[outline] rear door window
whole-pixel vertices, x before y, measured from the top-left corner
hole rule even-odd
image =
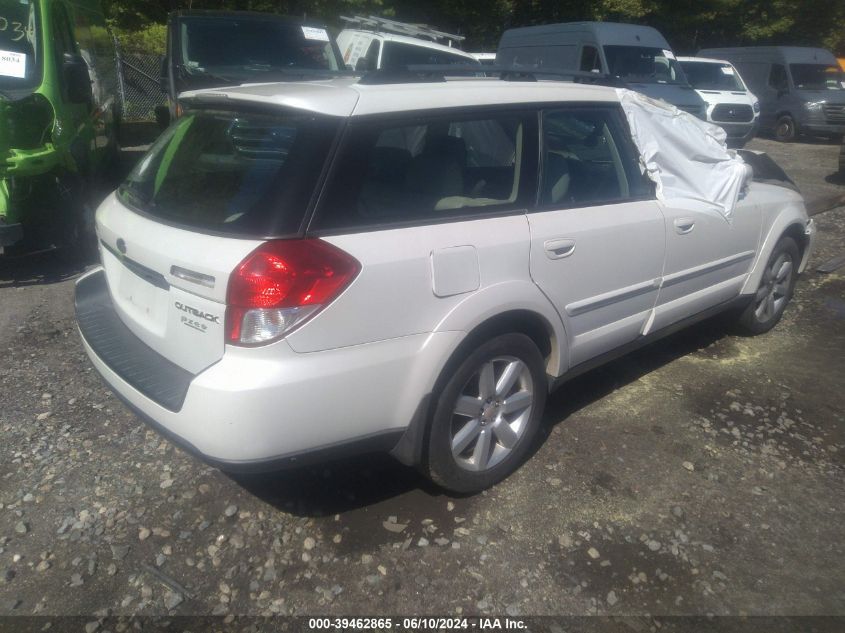
[[[129,206],[157,219],[187,227],[226,234],[256,237],[290,235],[299,230],[340,122],[334,118],[292,113],[282,114],[204,110],[190,111],[165,131],[119,189],[119,198]]]
[[[536,184],[536,114],[510,113],[435,117],[358,123],[351,127],[336,162],[334,173],[324,200],[311,228],[318,230],[338,230],[446,220],[452,218],[522,210],[534,195]]]
[[[546,208],[578,207],[651,197],[653,188],[639,168],[639,156],[624,127],[622,116],[617,110],[610,108],[573,108],[547,110],[543,116],[543,171],[539,204]]]

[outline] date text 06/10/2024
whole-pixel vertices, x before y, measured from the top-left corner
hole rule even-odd
[[[523,630],[527,627],[523,620],[516,618],[492,617],[472,618],[456,617],[448,618],[426,617],[406,617],[400,618],[378,617],[359,617],[355,618],[309,618],[307,627],[311,630],[350,631],[421,631],[436,630]]]

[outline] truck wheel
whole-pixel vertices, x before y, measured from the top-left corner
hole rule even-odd
[[[512,333],[492,338],[469,354],[451,373],[437,400],[431,423],[427,460],[424,467],[427,475],[436,483],[448,490],[459,493],[478,492],[493,485],[516,470],[528,452],[539,427],[548,390],[543,358],[534,342],[524,334]]]
[[[797,128],[794,119],[789,115],[782,115],[777,121],[775,127],[775,139],[781,142],[791,142],[795,140],[797,136]]]
[[[777,244],[766,265],[757,290],[751,302],[741,315],[739,321],[739,328],[746,334],[755,335],[764,333],[770,330],[779,322],[785,309],[793,294],[800,261],[800,252],[794,240],[789,237],[783,237]]]

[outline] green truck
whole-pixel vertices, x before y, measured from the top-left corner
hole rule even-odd
[[[78,248],[93,236],[93,208],[106,176],[117,164],[117,63],[114,43],[97,0],[0,0],[0,253],[23,252],[52,247]]]

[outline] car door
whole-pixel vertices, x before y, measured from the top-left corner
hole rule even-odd
[[[666,259],[661,287],[655,311],[654,320],[649,329],[656,330],[729,300],[737,296],[753,263],[757,251],[761,227],[761,210],[749,196],[739,200],[729,220],[713,206],[705,202],[692,200],[662,206],[666,221]]]
[[[530,266],[532,278],[558,310],[567,332],[570,367],[632,341],[641,333],[654,307],[663,267],[665,234],[663,215],[653,196],[653,188],[638,169],[633,146],[619,108],[615,106],[573,106],[545,110],[542,117],[542,175],[537,210],[529,215],[531,239]]]
[[[785,104],[789,99],[789,84],[785,64],[773,63],[770,68],[767,81],[765,98],[761,97],[761,124],[768,129],[772,129],[775,127],[779,114],[784,110]]]

